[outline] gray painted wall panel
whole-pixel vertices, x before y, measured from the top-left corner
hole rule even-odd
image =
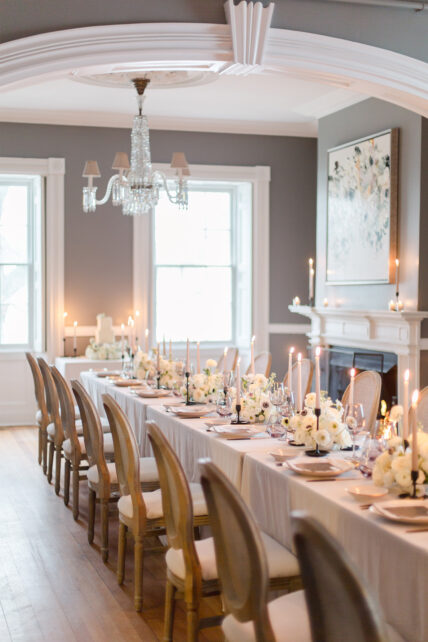
[[[305,334],[281,335],[283,334],[271,334],[269,343],[270,347],[269,348],[272,354],[272,372],[277,373],[277,379],[281,381],[285,375],[288,369],[288,355],[290,346],[294,346],[296,354],[301,351],[303,357],[307,357],[308,339]]]

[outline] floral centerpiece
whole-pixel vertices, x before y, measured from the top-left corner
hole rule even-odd
[[[412,489],[411,470],[412,470],[411,453],[411,448],[405,444],[403,438],[398,436],[387,441],[386,450],[380,455],[376,459],[372,475],[374,485],[383,486],[389,488],[395,488],[401,493],[411,493]],[[425,495],[425,491],[423,485],[428,482],[428,435],[419,429],[418,434],[418,465],[419,475],[416,484],[417,496]],[[408,443],[411,445],[411,436]]]
[[[206,402],[211,403],[215,401],[219,390],[223,388],[224,383],[223,374],[215,372],[217,366],[217,362],[211,358],[206,361],[206,366],[203,370],[203,372],[192,375],[189,379],[189,399],[200,404]],[[183,398],[187,398],[187,389],[185,384],[181,388],[181,393]]]
[[[134,359],[134,370],[135,376],[139,379],[154,378],[156,374],[156,363],[154,359],[147,353],[140,350],[135,353]]]
[[[182,363],[177,361],[168,360],[162,357],[159,359],[159,370],[160,378],[159,385],[166,388],[171,389],[175,387],[180,379],[180,372],[182,369]],[[154,379],[158,376],[156,355],[152,356],[142,351],[138,351],[134,358],[134,368],[135,376],[139,379]]]
[[[273,407],[271,403],[269,391],[277,375],[273,374],[267,379],[263,374],[249,374],[242,377],[242,387],[241,408],[240,415],[241,419],[254,423],[262,423],[266,421],[272,413]],[[233,400],[232,407],[232,411],[236,413],[236,388],[231,388],[231,393]]]
[[[96,343],[95,338],[91,338],[89,344],[86,348],[85,352],[85,356],[89,359],[94,360],[106,360],[121,359],[121,347],[120,343]]]
[[[305,398],[304,410],[290,418],[283,418],[283,425],[294,431],[294,440],[296,444],[304,444],[307,449],[315,449],[316,445],[325,450],[332,449],[342,449],[352,446],[352,439],[347,427],[342,421],[343,410],[342,405],[338,400],[334,403],[324,390],[321,394],[321,414],[319,418],[319,430],[317,430],[317,419],[314,413],[315,407],[315,393],[308,393]]]

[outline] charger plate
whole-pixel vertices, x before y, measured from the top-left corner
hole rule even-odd
[[[408,524],[428,524],[428,500],[414,499],[398,499],[381,502],[377,502],[370,507],[371,512],[391,521]]]
[[[172,406],[172,404],[169,408],[170,412],[181,418],[200,418],[205,416],[213,412],[214,408],[201,405],[202,406]]]
[[[144,383],[145,382],[139,380],[125,379],[119,379],[114,381],[113,380],[114,385],[118,387],[141,387]]]
[[[136,389],[134,392],[136,395],[142,398],[157,398],[171,396],[171,391],[166,389],[157,389],[144,388],[140,389]]]
[[[298,457],[292,460],[287,461],[287,465],[292,471],[304,476],[319,477],[336,477],[355,468],[354,465],[350,462],[346,460],[337,458],[329,458],[321,461],[319,460],[308,459],[307,457]]]

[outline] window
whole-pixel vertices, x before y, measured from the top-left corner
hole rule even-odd
[[[203,180],[189,182],[189,211],[180,212],[162,193],[154,215],[154,316],[156,339],[161,340],[163,336],[176,342],[185,341],[187,337],[204,342],[216,342],[226,345],[235,345],[243,333],[248,337],[251,331],[252,233],[252,186],[250,182],[224,182]]]
[[[42,210],[43,194],[43,183],[40,175],[22,175],[0,174],[0,348],[5,349],[41,349],[43,342],[43,254],[44,226]]]

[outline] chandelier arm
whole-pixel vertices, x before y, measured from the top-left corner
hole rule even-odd
[[[166,175],[158,170],[153,171],[153,178],[157,179],[161,182],[171,203],[176,204],[179,202],[179,190],[177,189],[175,195],[171,193],[169,189]],[[176,184],[178,182],[176,178],[175,180]]]
[[[96,205],[102,205],[106,203],[109,200],[113,186],[116,181],[120,179],[120,178],[119,174],[117,174],[112,176],[109,180],[104,197],[100,200],[96,200]]]

